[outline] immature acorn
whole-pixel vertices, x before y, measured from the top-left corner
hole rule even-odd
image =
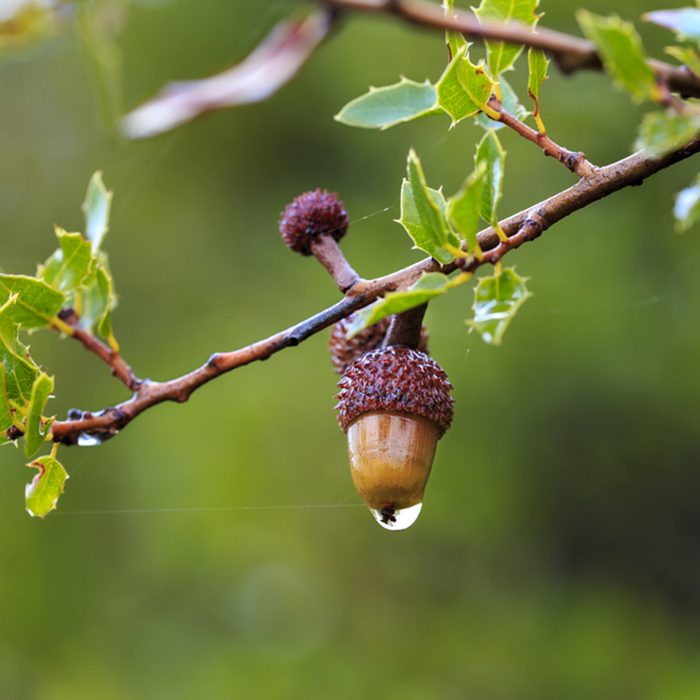
[[[349,366],[338,383],[338,423],[347,434],[350,465],[353,481],[378,523],[388,530],[402,530],[413,524],[420,513],[424,491],[430,472],[437,443],[451,423],[453,414],[452,387],[443,369],[425,353],[403,346],[389,346],[368,352]]]
[[[317,243],[324,238],[331,238],[337,242],[345,235],[349,224],[348,216],[343,203],[336,193],[318,189],[306,192],[294,199],[282,212],[279,223],[280,234],[287,245],[291,250],[305,256],[313,255],[312,244]]]
[[[352,314],[338,322],[332,327],[328,345],[333,366],[338,374],[343,374],[349,365],[364,354],[381,346],[389,328],[390,322],[390,317],[386,317],[378,322],[363,329],[352,337],[348,339],[348,332],[356,314]],[[426,326],[421,326],[418,350],[427,353],[429,334]]]

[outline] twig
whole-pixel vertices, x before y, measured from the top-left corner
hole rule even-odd
[[[129,389],[136,392],[143,382],[135,374],[130,366],[122,357],[119,352],[114,351],[92,334],[79,326],[79,317],[73,309],[64,307],[58,315],[59,319],[63,321],[71,330],[70,336],[80,342],[86,350],[94,354],[110,367],[111,373]]]
[[[359,280],[359,274],[350,266],[336,240],[330,235],[323,236],[315,236],[312,241],[310,248],[312,253],[328,272],[335,282],[340,292],[344,294]]]
[[[361,11],[394,15],[410,23],[435,29],[456,31],[472,39],[501,41],[541,49],[552,57],[561,71],[567,74],[582,70],[602,70],[602,62],[592,43],[578,37],[541,27],[534,31],[519,22],[504,23],[480,22],[472,12],[457,10],[453,16],[447,16],[439,5],[421,0],[321,0],[326,6],[335,9]],[[657,76],[673,90],[687,96],[700,97],[700,78],[685,69],[651,58],[648,63]]]
[[[298,345],[302,341],[391,291],[409,286],[425,272],[438,271],[448,274],[458,268],[455,263],[441,267],[435,260],[428,258],[386,276],[356,283],[341,301],[294,326],[241,349],[213,355],[204,365],[181,377],[164,382],[144,381],[131,399],[96,414],[83,414],[78,419],[54,422],[51,429],[53,441],[74,445],[81,433],[96,436],[101,439],[115,434],[148,408],[166,401],[184,402],[197,389],[218,376],[255,361],[266,359],[285,348]],[[543,231],[570,214],[612,193],[629,186],[641,184],[646,178],[700,151],[700,137],[662,158],[654,158],[642,152],[597,169],[591,177],[580,180],[569,188],[500,222],[500,227],[509,237],[507,241],[500,241],[497,232],[491,227],[479,233],[478,240],[484,254],[481,261],[469,256],[460,264],[463,269],[474,270],[486,263],[494,264],[510,251],[539,236]]]
[[[587,160],[583,152],[573,152],[557,144],[543,132],[535,130],[505,110],[498,100],[492,95],[487,104],[499,115],[499,121],[510,128],[523,137],[537,145],[542,149],[545,155],[550,156],[561,162],[572,172],[582,178],[589,178],[595,175],[597,168]]]

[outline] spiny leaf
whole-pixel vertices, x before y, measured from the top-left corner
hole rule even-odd
[[[456,246],[460,242],[447,222],[445,213],[446,202],[441,192],[428,188],[421,164],[415,152],[411,150],[408,157],[407,168],[407,179],[404,179],[401,190],[401,217],[398,221],[405,229],[414,242],[416,248],[422,250],[443,264],[451,262],[455,257],[444,246],[448,244]]]
[[[36,454],[41,447],[47,432],[48,425],[42,424],[42,416],[54,384],[54,379],[42,372],[36,377],[33,385],[26,420],[26,428],[24,438],[24,448],[25,454],[29,459]]]
[[[596,15],[585,10],[579,10],[576,15],[583,32],[596,46],[601,56],[605,69],[619,86],[625,90],[637,101],[655,100],[657,92],[655,75],[651,67],[647,64],[640,37],[632,24],[623,20],[616,16],[604,17]]]
[[[69,477],[63,465],[52,455],[45,455],[28,464],[28,467],[37,469],[38,473],[25,488],[25,506],[28,513],[33,517],[43,518],[50,512],[56,508],[58,500],[64,491],[65,483]]]
[[[683,145],[691,140],[700,133],[700,115],[694,114],[678,114],[674,112],[652,112],[644,116],[641,124],[638,137],[635,143],[635,148],[644,150],[651,155],[660,156]]]
[[[48,326],[53,318],[61,308],[65,299],[64,295],[50,286],[42,280],[22,275],[12,275],[0,274],[0,304],[4,304],[12,295],[16,295],[16,302],[8,312],[11,320],[27,329]]]
[[[698,177],[693,184],[679,192],[676,198],[674,206],[674,214],[676,221],[676,228],[682,232],[686,231],[700,220],[700,177]]]
[[[12,320],[13,308],[16,302],[16,296],[11,296],[5,303],[0,306],[0,341],[12,351],[17,353],[19,344],[18,336],[19,326]]]
[[[488,130],[477,146],[475,157],[475,165],[477,169],[483,163],[485,167],[485,173],[480,210],[481,217],[490,224],[497,222],[497,208],[502,196],[505,162],[506,154],[494,130]]]
[[[435,87],[428,82],[420,83],[402,77],[399,83],[379,88],[370,88],[369,92],[347,103],[334,118],[338,121],[347,125],[356,127],[385,129],[403,123],[439,112]]]
[[[100,249],[108,230],[112,196],[112,192],[108,191],[104,184],[101,171],[97,171],[93,175],[89,183],[85,199],[82,207],[85,217],[85,234],[92,246],[92,253],[96,254]]]
[[[482,0],[481,4],[474,11],[480,21],[491,22],[519,22],[533,28],[539,19],[536,13],[539,0]],[[523,46],[494,41],[487,41],[488,65],[492,76],[497,79],[501,73],[510,70],[523,49]]]
[[[352,337],[364,329],[376,323],[387,316],[405,311],[420,305],[445,292],[450,286],[450,281],[446,276],[440,273],[425,273],[415,283],[405,290],[387,293],[386,296],[356,313],[348,329],[348,337]]]
[[[468,43],[461,32],[451,31],[446,31],[445,33],[446,43],[450,54],[450,58],[454,57],[461,49],[468,46]],[[454,16],[454,0],[443,0],[443,6],[446,16],[450,17]]]
[[[674,31],[681,40],[689,39],[691,40],[700,41],[700,9],[688,7],[684,8],[654,11],[642,15],[645,20]]]
[[[91,243],[79,233],[69,233],[58,227],[55,232],[59,242],[59,247],[47,260],[40,270],[41,278],[53,287],[63,292],[69,292],[75,290],[81,285],[89,271],[92,259]]]
[[[487,103],[495,84],[486,72],[482,64],[473,64],[469,59],[466,46],[458,52],[450,62],[436,85],[439,106],[452,118],[454,124],[465,118],[473,116],[487,107]]]
[[[99,335],[106,339],[110,338],[112,334],[111,321],[111,312],[116,305],[116,298],[113,291],[112,279],[104,259],[99,261],[92,274],[86,282],[85,287],[81,292],[82,308],[80,316],[80,326],[87,330],[92,331],[95,326]]]
[[[40,370],[17,339],[17,325],[12,325],[11,316],[17,299],[13,297],[0,308],[0,350],[0,359],[5,369],[5,385],[9,400],[23,408],[29,405],[33,384]]]
[[[505,111],[523,121],[529,116],[530,112],[521,104],[517,95],[509,83],[502,76],[499,81],[499,85],[501,93],[501,103]],[[499,130],[507,126],[500,121],[490,119],[486,114],[481,113],[474,117],[474,122],[486,130],[491,129]]]
[[[486,175],[486,163],[481,163],[466,179],[458,193],[451,197],[448,203],[448,218],[459,234],[465,238],[469,252],[477,255],[480,251],[477,236],[480,218],[480,211],[483,194],[484,182]]]
[[[539,98],[539,94],[542,83],[548,78],[548,74],[549,60],[546,56],[543,51],[530,47],[528,51],[528,68],[529,72],[528,83],[528,93],[533,101],[534,105],[534,110],[533,115],[541,132],[545,130],[540,117]]]
[[[4,364],[0,361],[0,444],[7,441],[6,432],[13,423],[12,409],[6,387],[6,372]]]
[[[700,55],[692,49],[688,47],[670,46],[665,49],[665,52],[677,60],[697,76],[700,77]]]
[[[527,279],[519,276],[513,268],[505,268],[500,273],[496,272],[493,276],[481,278],[474,291],[474,318],[466,322],[471,328],[477,331],[485,342],[494,345],[500,345],[507,328],[519,309],[531,295],[526,286]]]

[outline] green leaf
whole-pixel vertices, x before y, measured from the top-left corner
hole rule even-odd
[[[539,0],[482,0],[481,4],[474,11],[480,21],[487,22],[519,22],[533,28],[539,19],[536,13]],[[523,46],[494,41],[487,41],[488,66],[491,74],[494,78],[498,78],[501,73],[510,70],[523,49]]]
[[[12,321],[13,307],[17,304],[14,296],[0,308],[0,359],[5,369],[5,386],[9,400],[22,409],[28,406],[34,382],[40,371],[17,338],[17,327]]]
[[[453,125],[465,118],[470,117],[485,109],[495,84],[485,71],[483,64],[473,64],[469,59],[466,46],[458,52],[450,62],[436,85],[439,106],[453,119]]]
[[[415,283],[405,290],[387,293],[386,296],[354,314],[353,319],[348,329],[348,337],[352,337],[364,329],[376,323],[387,316],[405,311],[420,305],[441,294],[448,290],[450,286],[450,282],[446,275],[436,272],[431,273],[425,273]]]
[[[81,285],[88,273],[91,265],[92,255],[90,242],[79,233],[68,233],[57,226],[56,233],[60,247],[50,256],[40,270],[41,278],[53,287],[63,292],[69,292],[75,290]]]
[[[700,41],[700,9],[687,7],[684,8],[654,11],[644,14],[643,19],[668,29],[674,31],[681,40],[687,39]]]
[[[653,112],[648,114],[643,118],[635,145],[636,149],[644,150],[651,155],[660,156],[677,148],[692,140],[700,131],[700,116],[693,114],[680,115],[674,112]]]
[[[82,308],[79,325],[90,332],[96,327],[98,334],[107,339],[112,335],[111,320],[111,311],[116,305],[116,298],[114,294],[111,276],[106,266],[106,262],[103,260],[98,263],[93,273],[88,279],[81,294]]]
[[[459,234],[465,238],[469,252],[476,255],[480,250],[477,237],[486,171],[486,163],[481,163],[466,179],[458,193],[451,197],[448,203],[448,218]]]
[[[445,34],[446,42],[450,55],[450,59],[456,55],[461,49],[468,46],[468,43],[461,33],[453,31],[446,31]],[[443,6],[446,16],[450,17],[454,16],[454,0],[443,0]]]
[[[670,46],[665,49],[665,52],[676,59],[698,77],[700,77],[700,55],[695,51],[688,47]]]
[[[411,150],[408,157],[407,168],[407,179],[404,179],[401,190],[401,217],[398,221],[405,229],[413,240],[415,248],[422,250],[443,264],[451,262],[455,256],[444,247],[447,243],[454,246],[459,245],[459,239],[450,228],[446,218],[446,202],[441,191],[431,189],[427,185],[421,164],[415,152]]]
[[[647,64],[640,37],[632,24],[624,21],[617,16],[603,17],[591,13],[585,10],[579,10],[576,15],[583,32],[596,46],[601,56],[605,69],[619,86],[628,92],[636,101],[655,100],[657,92],[655,75],[651,67]]]
[[[108,229],[112,197],[112,193],[105,188],[101,171],[96,171],[89,182],[85,200],[82,206],[85,217],[85,235],[91,243],[93,255],[97,253],[100,249]]]
[[[546,56],[543,51],[531,47],[528,51],[528,68],[529,72],[528,83],[528,93],[535,104],[534,113],[536,120],[539,115],[539,94],[542,83],[548,78],[548,74],[549,60]]]
[[[0,444],[7,440],[5,433],[13,423],[12,409],[6,387],[6,372],[4,364],[0,362]]]
[[[474,319],[467,321],[467,325],[478,332],[485,342],[494,345],[500,345],[508,326],[521,306],[531,295],[526,286],[527,279],[519,276],[513,268],[505,268],[500,273],[496,272],[492,277],[481,277],[474,291]]]
[[[517,95],[505,78],[501,77],[499,81],[499,85],[501,92],[501,103],[503,107],[509,114],[513,115],[521,121],[525,120],[529,116],[530,112],[521,104]],[[492,120],[486,114],[480,113],[474,118],[474,122],[486,130],[491,129],[499,130],[507,126],[500,121]]]
[[[16,302],[9,311],[9,318],[15,323],[21,325],[27,329],[48,326],[61,308],[65,300],[64,295],[50,286],[42,280],[22,275],[12,275],[0,274],[0,304],[4,304],[12,295],[16,296]]]
[[[399,83],[379,88],[371,87],[368,93],[357,98],[345,105],[335,117],[336,121],[355,127],[384,129],[432,114],[438,113],[437,104],[437,94],[434,86],[428,82],[420,83],[402,77]]]
[[[26,421],[26,428],[24,437],[25,443],[25,454],[29,459],[38,452],[44,441],[50,422],[43,424],[42,418],[45,407],[54,386],[54,379],[42,372],[36,377],[32,388]]]
[[[477,171],[482,163],[485,169],[480,210],[481,217],[489,224],[493,224],[498,221],[497,210],[502,194],[506,153],[503,148],[494,130],[488,130],[477,146],[475,157],[475,163]]]
[[[674,206],[674,214],[676,221],[676,228],[682,232],[686,231],[700,220],[700,177],[698,177],[693,184],[679,192],[676,198]]]
[[[64,467],[52,454],[37,458],[26,466],[37,469],[38,473],[29,485],[28,483],[25,490],[25,506],[28,513],[33,517],[43,517],[56,508],[59,497],[63,494],[66,481],[69,477]]]

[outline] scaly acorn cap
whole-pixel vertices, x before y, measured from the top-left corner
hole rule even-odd
[[[336,193],[325,190],[318,189],[301,194],[295,198],[282,212],[279,223],[279,231],[284,241],[290,249],[307,257],[312,254],[311,245],[313,238],[326,235],[332,236],[334,240],[339,241],[346,233],[349,223],[348,216],[343,203]]]
[[[424,417],[436,425],[441,436],[450,426],[453,416],[453,399],[451,395],[452,387],[444,370],[425,353],[403,346],[390,346],[371,351],[363,355],[349,366],[338,383],[337,406],[339,426],[347,432],[349,426],[361,416],[368,413],[387,413],[411,415]]]
[[[332,327],[328,345],[333,366],[338,374],[343,374],[349,365],[364,354],[381,346],[390,324],[390,317],[385,317],[375,324],[363,329],[351,338],[346,336],[356,314],[352,314],[338,322]],[[418,349],[427,354],[429,334],[426,327],[422,325]]]

